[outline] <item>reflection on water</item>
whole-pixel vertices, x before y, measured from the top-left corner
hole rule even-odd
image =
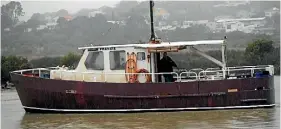
[[[183,128],[243,128],[247,127],[256,128],[277,128],[279,125],[278,120],[279,122],[278,114],[279,116],[279,108],[273,108],[269,109],[231,110],[205,111],[193,112],[180,112],[158,113],[145,113],[123,114],[117,114],[119,113],[111,114],[53,114],[28,114],[24,115],[23,119],[21,123],[21,127],[26,129],[33,128],[56,128],[60,129],[69,128],[120,128],[124,129],[141,128],[145,128],[153,129],[157,128],[161,129],[168,128],[166,129]]]
[[[1,112],[2,124],[2,128],[7,129],[21,128],[26,129],[44,129],[48,128],[53,129],[53,128],[60,129],[71,128],[75,129],[80,128],[89,128],[124,129],[178,129],[196,129],[200,128],[204,129],[217,128],[266,128],[272,129],[273,128],[279,129],[280,113],[280,103],[279,94],[280,78],[279,76],[275,78],[276,96],[276,102],[277,106],[275,108],[261,109],[251,109],[229,110],[202,111],[184,112],[173,112],[151,113],[134,113],[120,114],[122,113],[100,114],[33,114],[25,113],[21,106],[20,101],[15,90],[6,91],[2,91],[1,97],[2,97],[1,103],[2,107]]]

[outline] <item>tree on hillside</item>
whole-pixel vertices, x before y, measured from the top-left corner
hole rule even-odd
[[[64,17],[69,15],[68,11],[64,9],[62,9],[56,12],[56,16],[60,17]]]
[[[50,67],[55,67],[60,65],[61,57],[43,57],[43,58],[31,60],[30,63],[31,64],[33,68],[37,68],[41,67],[39,68]]]
[[[125,13],[129,11],[133,8],[137,6],[138,4],[138,2],[136,1],[121,1],[116,5],[115,9],[117,13]]]
[[[19,17],[24,15],[23,9],[20,2],[11,1],[11,2],[7,3],[9,4],[3,5],[1,7],[1,25],[2,27],[0,28],[7,28],[11,27],[16,24],[19,20],[18,17],[19,19]]]
[[[263,62],[266,57],[264,56],[268,53],[272,52],[274,48],[273,45],[273,41],[268,39],[262,38],[263,39],[258,39],[251,43],[249,43],[245,51],[245,55],[249,63],[253,65],[263,64],[265,62]]]
[[[272,16],[273,26],[276,30],[275,29],[275,33],[280,33],[280,14],[278,13],[279,14],[275,14]]]
[[[27,25],[28,27],[33,29],[34,31],[40,24],[40,13],[34,13],[31,17],[27,22]]]
[[[83,16],[87,16],[87,18],[89,14],[91,11],[95,11],[91,9],[82,9],[80,10],[75,14],[74,13],[74,17]]]
[[[13,71],[23,69],[31,68],[30,64],[29,64],[27,59],[23,57],[11,56],[6,56],[8,57],[2,56],[1,59],[1,83],[5,82],[10,80],[10,72]]]
[[[106,17],[102,14],[96,14],[94,18],[96,22],[98,22],[102,24],[103,23],[107,22],[107,21]]]
[[[58,24],[57,24],[60,28],[65,26],[67,24],[67,20],[63,17],[59,17],[57,21]]]
[[[71,52],[66,55],[67,56],[62,57],[61,61],[60,62],[61,65],[66,65],[64,66],[71,68],[69,69],[74,69],[77,65],[80,59],[81,55],[78,55],[74,53]]]
[[[19,34],[20,34],[26,31],[28,27],[28,26],[27,22],[24,22],[19,25],[15,26],[12,30],[14,33]]]

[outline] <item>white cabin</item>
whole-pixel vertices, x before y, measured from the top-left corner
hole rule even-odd
[[[201,52],[191,46],[197,45],[218,44],[224,45],[224,40],[202,40],[204,41],[174,42],[163,42],[154,44],[150,43],[142,44],[113,45],[103,46],[96,46],[84,47],[78,48],[84,51],[82,56],[76,69],[74,70],[61,69],[55,70],[51,70],[50,74],[50,78],[53,79],[72,80],[76,81],[99,82],[125,83],[129,82],[131,77],[135,77],[140,83],[144,83],[149,81],[152,82],[157,82],[157,75],[158,75],[156,66],[156,58],[155,53],[178,51],[184,49],[189,46],[195,51],[202,55],[202,52]],[[225,66],[224,63],[211,58],[210,60],[222,66]],[[131,74],[135,74],[134,76]]]

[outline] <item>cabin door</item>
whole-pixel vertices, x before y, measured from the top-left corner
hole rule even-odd
[[[148,59],[147,58],[147,54],[149,54],[145,51],[141,50],[142,51],[136,51],[137,59],[137,70],[139,71],[141,70],[142,72],[146,72],[145,71],[149,73],[151,72],[150,69],[150,63]],[[138,81],[142,83],[145,82],[146,82],[146,78],[145,74],[139,74],[137,80],[138,78]]]

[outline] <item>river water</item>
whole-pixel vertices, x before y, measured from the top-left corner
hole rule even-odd
[[[62,129],[71,128],[76,129],[80,128],[87,129],[85,128],[98,129],[162,129],[209,129],[213,128],[217,129],[222,128],[240,128],[271,129],[280,129],[280,76],[275,76],[276,98],[276,102],[277,106],[275,108],[263,109],[250,109],[228,110],[204,111],[171,112],[151,113],[133,113],[123,114],[119,113],[105,114],[33,114],[25,113],[21,106],[21,103],[15,90],[8,90],[2,91],[1,98],[1,125],[2,129]]]

